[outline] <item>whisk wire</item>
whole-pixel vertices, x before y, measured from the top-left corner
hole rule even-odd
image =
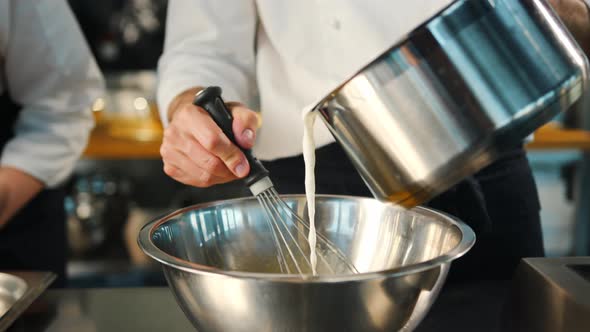
[[[272,206],[276,206],[284,212],[287,213],[296,218],[296,226],[295,228],[297,232],[302,238],[307,239],[307,234],[299,226],[304,227],[309,233],[309,228],[303,220],[281,199],[279,195],[274,188],[271,188],[268,197],[275,204]],[[317,256],[322,263],[326,266],[330,273],[334,273],[334,270],[331,265],[325,257],[321,253],[317,253]],[[288,217],[286,218],[280,218],[280,221],[287,227],[287,221],[292,219]],[[311,261],[307,258],[309,254],[308,252],[303,254],[306,262],[311,266]],[[300,247],[299,242],[294,240],[297,246]],[[305,242],[308,246],[310,245],[306,242]],[[308,249],[311,251],[311,248]]]
[[[282,247],[279,242],[274,226],[271,220],[271,216],[267,204],[260,195],[256,197],[259,203],[265,211],[266,220],[271,230],[272,237],[275,244],[275,248],[277,248],[277,261],[278,259],[280,269],[282,273],[290,273],[290,270],[285,258]]]
[[[281,242],[277,247],[283,259],[284,266],[289,274],[291,271],[289,265],[286,259],[286,256],[283,251],[281,243],[283,244],[293,262],[298,273],[301,274],[301,270],[298,265],[294,255],[291,249],[287,244],[287,240],[280,228],[275,217],[268,201],[268,199],[264,193],[260,194],[263,206],[269,221],[272,228],[272,232],[280,237]]]
[[[276,203],[277,196],[273,196],[272,192],[266,192],[264,196],[267,200],[271,209],[273,218],[279,227],[279,231],[287,234],[288,239],[283,243],[291,255],[293,263],[296,267],[298,272],[302,275],[303,271],[297,258],[300,258],[304,260],[305,266],[311,268],[311,263],[308,257],[310,252],[310,249],[306,252],[300,244],[300,241],[296,238],[291,230],[294,226],[296,230],[298,225],[288,221],[285,215],[285,211],[278,208],[279,207]],[[303,234],[303,239],[306,239],[305,234]],[[298,256],[293,255],[296,252]],[[303,243],[307,245],[307,242]]]
[[[279,209],[280,206],[277,201],[280,201],[280,197],[276,196],[271,192],[267,192],[266,195],[267,199],[272,203],[271,206],[275,216],[291,239],[299,252],[308,264],[311,264],[307,256],[309,253],[304,251],[298,240],[293,236],[292,232],[289,231],[290,226],[288,222],[284,216],[285,211]],[[295,224],[295,229],[303,235],[303,238],[306,238],[305,234],[301,232],[301,230]]]
[[[272,186],[258,193],[257,198],[266,214],[267,223],[272,232],[273,240],[277,249],[277,258],[281,271],[291,273],[293,266],[300,275],[309,272],[312,268],[309,256],[312,249],[307,241],[307,237],[310,230],[309,224],[294,211],[280,196],[274,187]],[[328,238],[317,232],[318,243],[317,241],[318,248],[317,257],[324,270],[330,273],[336,273],[335,267],[340,269],[345,268],[348,273],[358,273],[355,267],[349,261],[346,257]],[[304,270],[305,267],[309,268]]]
[[[354,273],[360,273],[349,260],[343,252],[337,247],[326,237],[317,231],[316,235],[319,240],[318,243],[326,246],[329,251],[333,254],[343,263],[344,263],[347,269]],[[294,211],[289,207],[285,201],[280,198],[280,196],[274,187],[269,188],[269,190],[272,194],[277,205],[282,207],[283,210],[290,214],[295,221],[303,226],[308,233],[310,231],[310,227],[307,222],[303,219]],[[325,261],[324,255],[319,255],[317,256]],[[330,267],[330,265],[326,261],[326,265]]]

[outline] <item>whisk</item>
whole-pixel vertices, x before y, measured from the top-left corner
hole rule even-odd
[[[307,239],[307,234],[310,230],[310,225],[294,211],[281,199],[269,177],[269,173],[260,162],[252,154],[251,150],[241,148],[250,165],[250,173],[243,181],[257,199],[265,212],[277,252],[277,259],[282,273],[305,275],[312,274],[313,269],[309,258],[311,249]],[[338,247],[322,234],[317,233],[316,251],[317,259],[316,271],[320,274],[340,274],[359,273],[354,266]],[[232,128],[233,117],[225,105],[221,97],[222,90],[218,87],[213,86],[202,90],[195,95],[194,104],[206,110],[224,133],[232,142],[236,143]]]

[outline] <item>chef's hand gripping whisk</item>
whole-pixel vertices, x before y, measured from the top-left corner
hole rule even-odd
[[[250,165],[250,173],[243,180],[266,213],[267,219],[277,250],[277,257],[282,273],[306,275],[312,273],[312,268],[309,258],[311,249],[307,240],[307,234],[310,228],[309,223],[302,218],[282,200],[275,189],[267,171],[259,160],[254,157],[251,150],[241,148],[236,142],[232,128],[233,117],[221,97],[222,90],[218,87],[209,87],[196,94],[194,104],[206,110],[228,138],[242,150]],[[317,233],[317,271],[330,274],[343,273],[358,273],[354,266],[339,249],[324,236]]]

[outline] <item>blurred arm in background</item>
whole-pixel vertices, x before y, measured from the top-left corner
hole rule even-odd
[[[76,22],[66,2],[53,0],[29,1],[12,0],[0,2],[0,85],[0,94],[7,93],[14,102],[22,106],[14,127],[14,137],[7,142],[0,157],[0,228],[4,225],[7,221],[45,187],[52,188],[60,185],[71,173],[86,144],[93,122],[90,106],[94,99],[103,94],[104,85],[102,77]]]

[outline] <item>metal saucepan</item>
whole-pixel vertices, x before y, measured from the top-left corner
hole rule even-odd
[[[209,203],[186,208],[149,223],[139,233],[139,244],[145,253],[161,263],[168,282],[179,304],[198,331],[395,331],[400,329],[411,330],[421,321],[438,295],[452,261],[467,252],[475,241],[474,233],[468,226],[446,215],[424,208],[405,209],[397,205],[368,198],[317,195],[316,204],[316,226],[318,231],[338,246],[357,268],[360,274],[307,276],[280,274],[276,249],[264,211],[255,197]],[[305,195],[284,196],[288,205],[300,213],[307,207]],[[308,241],[305,236],[298,241]]]
[[[559,112],[567,109],[582,95],[588,71],[587,59],[548,4],[542,0],[463,0],[455,2],[427,22],[410,33],[407,38],[388,50],[329,95],[316,106],[330,130],[345,150],[377,199],[413,206],[426,201],[493,161],[506,149],[522,143],[524,138]]]

